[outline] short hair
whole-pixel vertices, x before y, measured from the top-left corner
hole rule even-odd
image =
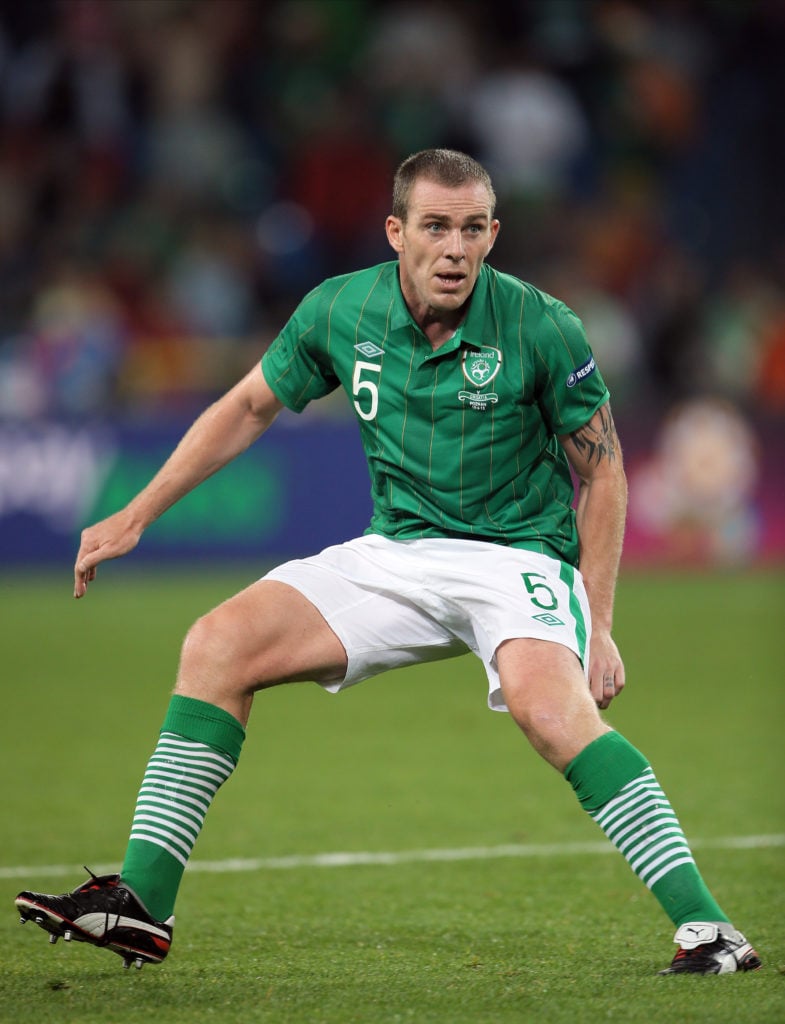
[[[392,215],[405,222],[407,218],[409,201],[412,189],[417,180],[424,179],[431,180],[441,185],[454,188],[469,183],[480,183],[487,189],[490,202],[490,214],[495,213],[496,195],[489,174],[481,164],[463,152],[448,149],[434,148],[420,151],[409,156],[399,166],[394,176],[392,203]]]

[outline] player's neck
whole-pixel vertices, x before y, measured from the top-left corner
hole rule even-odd
[[[430,310],[419,316],[415,316],[416,321],[433,348],[435,350],[452,338],[464,320],[468,309],[468,302],[459,309],[452,311],[438,311]]]

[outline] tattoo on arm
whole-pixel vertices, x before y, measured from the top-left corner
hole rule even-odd
[[[590,465],[593,461],[598,465],[606,457],[610,463],[616,459],[619,445],[618,438],[612,416],[608,407],[603,407],[598,412],[597,417],[570,435],[576,447]],[[599,417],[599,425],[594,425]]]

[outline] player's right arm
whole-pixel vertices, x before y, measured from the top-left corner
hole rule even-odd
[[[101,562],[124,555],[136,546],[144,530],[170,507],[251,445],[268,428],[282,408],[282,404],[269,387],[258,364],[233,388],[202,413],[185,434],[172,454],[146,487],[135,496],[125,508],[83,531],[74,569],[74,596],[81,599],[96,574],[96,568]]]

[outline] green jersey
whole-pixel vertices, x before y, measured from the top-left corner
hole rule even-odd
[[[562,303],[530,285],[484,265],[473,291],[467,316],[455,335],[435,351],[412,317],[400,291],[397,260],[326,281],[306,296],[262,359],[265,380],[282,403],[296,412],[340,386],[347,391],[358,422],[371,476],[373,511],[368,531],[392,538],[453,537],[490,541],[534,550],[577,565],[578,547],[573,506],[574,488],[567,459],[556,437],[579,429],[609,397],[577,316]]]

